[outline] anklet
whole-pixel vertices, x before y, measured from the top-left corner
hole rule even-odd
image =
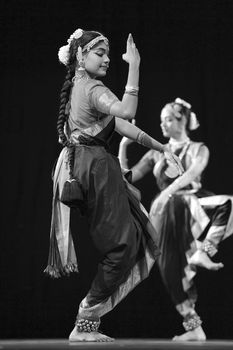
[[[184,320],[183,324],[184,328],[187,332],[190,331],[191,331],[198,327],[202,324],[202,322],[200,318],[197,314],[192,314],[194,315],[187,315]]]
[[[203,250],[205,252],[211,257],[215,254],[216,254],[217,250],[215,245],[210,241],[206,239],[202,244],[201,250]]]
[[[78,332],[97,332],[100,324],[100,321],[93,321],[86,319],[78,319],[75,324]]]

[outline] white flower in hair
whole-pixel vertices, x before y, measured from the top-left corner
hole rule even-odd
[[[196,130],[199,126],[200,125],[198,120],[197,119],[196,114],[193,112],[191,112],[190,115],[189,126],[189,130]]]
[[[67,65],[69,60],[69,45],[65,45],[60,48],[58,52],[58,56],[59,60],[62,64]]]
[[[191,109],[191,104],[190,104],[182,99],[178,98],[175,99],[175,103],[176,103],[180,104],[189,109]]]
[[[74,39],[79,39],[83,34],[83,30],[79,28],[73,33],[67,41],[68,43],[67,45],[63,46],[60,48],[58,53],[59,61],[65,65],[67,65],[69,61],[69,50],[71,42]]]
[[[70,37],[67,41],[70,46],[71,41],[74,39],[80,39],[78,38],[82,37],[83,33],[83,30],[80,28],[78,28]]]

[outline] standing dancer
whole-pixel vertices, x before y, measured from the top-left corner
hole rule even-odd
[[[127,121],[135,116],[138,100],[138,90],[140,57],[131,34],[128,36],[126,53],[122,57],[129,64],[128,79],[122,100],[118,99],[102,82],[96,79],[105,77],[109,64],[109,43],[107,38],[98,32],[78,29],[69,37],[68,44],[59,50],[59,59],[67,67],[67,74],[61,92],[60,110],[57,125],[60,143],[64,146],[59,157],[54,174],[53,203],[49,259],[46,272],[55,277],[78,269],[76,257],[70,230],[70,207],[78,207],[83,214],[87,216],[91,238],[102,257],[90,289],[87,295],[80,303],[75,326],[69,337],[69,341],[112,341],[112,339],[98,331],[101,316],[113,309],[135,286],[147,277],[159,252],[156,243],[156,234],[145,210],[140,203],[133,188],[122,175],[118,158],[111,154],[108,144],[114,130],[122,135],[164,154],[181,172],[178,158],[158,142]]]
[[[142,178],[148,171],[153,171],[160,193],[152,203],[150,211],[150,219],[159,235],[159,248],[161,252],[158,263],[164,283],[169,292],[177,310],[184,319],[183,324],[186,332],[179,336],[174,337],[174,340],[182,341],[191,340],[205,340],[206,336],[202,328],[202,322],[195,310],[195,303],[197,299],[197,294],[193,279],[196,273],[196,265],[212,270],[217,270],[223,267],[223,263],[215,263],[210,258],[217,252],[219,243],[233,233],[232,197],[224,195],[215,195],[201,189],[201,176],[208,163],[209,155],[209,149],[201,142],[193,142],[189,137],[189,132],[196,129],[199,125],[195,114],[191,109],[191,105],[178,97],[174,102],[166,104],[161,113],[161,126],[164,137],[169,138],[168,146],[180,159],[185,171],[181,176],[177,177],[176,169],[168,163],[162,154],[152,150],[146,153],[138,163],[132,167],[132,181],[134,182]],[[123,167],[127,169],[126,146],[131,142],[128,138],[123,138],[120,145],[119,152],[120,161]]]

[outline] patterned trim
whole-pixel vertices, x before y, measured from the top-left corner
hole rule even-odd
[[[202,244],[201,249],[202,250],[207,253],[210,257],[214,256],[217,252],[217,249],[215,245],[210,241],[206,239]]]
[[[194,315],[189,315],[185,317],[183,324],[184,328],[187,331],[185,332],[191,331],[195,329],[200,326],[201,326],[202,322],[200,318],[197,314],[192,314]]]
[[[97,332],[100,324],[100,320],[98,321],[94,321],[86,319],[78,319],[75,324],[78,332],[89,332],[87,333],[93,332]]]

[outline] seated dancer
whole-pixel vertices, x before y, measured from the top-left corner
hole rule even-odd
[[[53,202],[48,266],[44,271],[53,277],[79,270],[70,229],[70,207],[78,208],[87,218],[91,237],[102,258],[98,265],[97,272],[89,291],[80,304],[74,328],[69,337],[69,341],[112,341],[113,339],[99,332],[100,318],[115,307],[135,286],[148,276],[150,270],[159,253],[156,243],[156,233],[148,218],[147,213],[137,198],[137,191],[122,174],[118,158],[110,153],[109,142],[114,130],[123,135],[161,153],[181,172],[179,159],[158,142],[127,121],[134,117],[137,109],[140,56],[130,33],[127,42],[126,52],[122,57],[129,65],[127,84],[121,101],[97,78],[105,77],[109,64],[109,40],[99,32],[77,29],[68,40],[68,45],[61,47],[58,55],[60,61],[67,67],[67,72],[60,96],[60,107],[57,125],[59,140],[63,147],[57,162],[53,178]]]
[[[149,171],[153,171],[160,193],[152,202],[150,212],[150,219],[159,235],[159,247],[161,251],[158,263],[162,278],[169,292],[177,310],[184,319],[183,323],[186,333],[172,338],[179,341],[194,340],[205,340],[206,336],[201,326],[202,322],[195,310],[195,303],[197,299],[197,294],[193,279],[196,273],[196,265],[212,270],[218,270],[224,266],[221,262],[215,263],[211,259],[217,251],[220,242],[233,233],[232,197],[224,195],[215,195],[202,189],[201,182],[201,176],[208,162],[209,156],[209,149],[201,142],[193,142],[188,136],[190,131],[196,129],[199,125],[195,114],[191,109],[191,105],[178,97],[174,102],[166,104],[161,113],[161,125],[163,136],[169,139],[167,146],[180,158],[185,172],[178,178],[176,170],[162,154],[153,150],[148,151],[136,165],[132,167],[132,182],[139,180]],[[127,168],[126,147],[131,141],[124,137],[120,143],[119,156],[122,167]]]

